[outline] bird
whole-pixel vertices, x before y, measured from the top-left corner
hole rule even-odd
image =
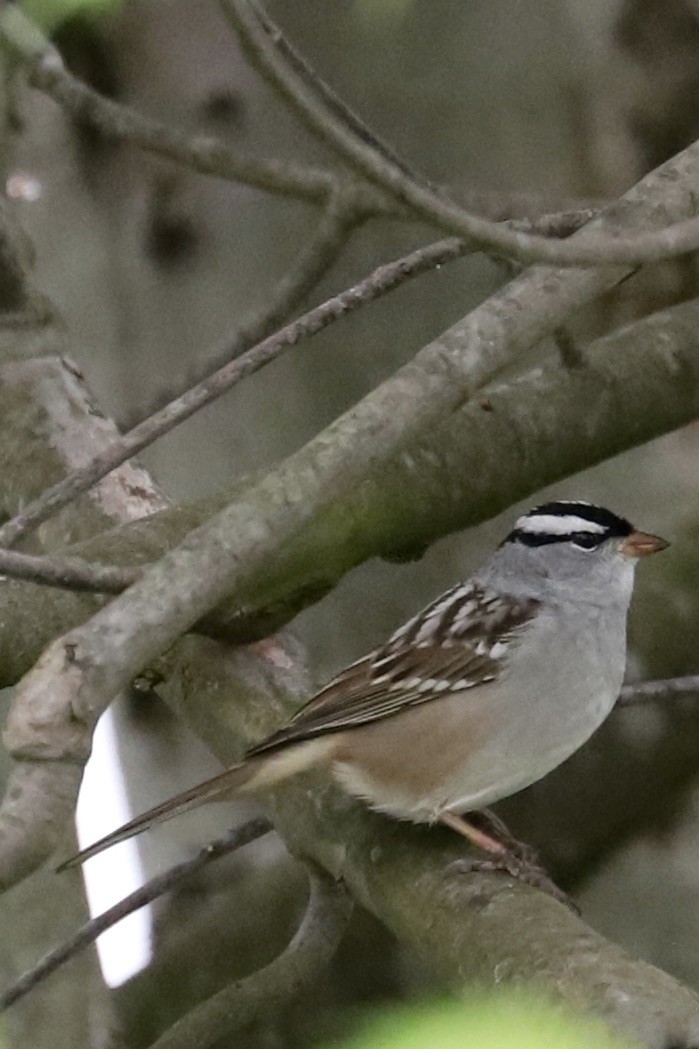
[[[295,775],[315,767],[325,767],[346,792],[394,819],[448,826],[489,855],[490,865],[521,874],[525,863],[497,820],[490,834],[469,816],[541,779],[581,747],[611,712],[624,680],[626,657],[626,623],[638,560],[668,547],[668,541],[638,529],[612,511],[582,500],[557,500],[538,505],[520,517],[485,565],[470,578],[452,587],[394,632],[384,643],[334,676],[285,725],[249,749],[242,762],[143,813],[63,863],[58,870],[77,865],[117,843],[206,802],[268,791]]]

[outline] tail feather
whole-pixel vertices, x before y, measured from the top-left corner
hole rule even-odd
[[[232,794],[245,785],[259,768],[260,761],[252,759],[229,769],[206,781],[200,783],[154,807],[113,831],[59,865],[56,869],[59,872],[78,866],[90,858],[113,846],[183,813],[214,800],[224,800],[227,795]]]

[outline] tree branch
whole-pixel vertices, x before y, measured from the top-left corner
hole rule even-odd
[[[139,424],[126,434],[116,438],[99,455],[43,492],[39,498],[23,507],[19,514],[0,528],[0,546],[10,546],[113,470],[221,395],[301,341],[318,333],[339,319],[400,286],[407,280],[462,256],[465,250],[461,242],[451,238],[417,250],[393,263],[380,266],[361,282],[311,310],[222,367]],[[229,350],[237,346],[238,334]]]
[[[295,853],[315,859],[334,877],[342,877],[357,900],[375,914],[401,941],[410,945],[456,987],[501,982],[533,982],[548,994],[594,1011],[612,1025],[657,1049],[690,1049],[699,1040],[699,998],[653,967],[634,959],[599,936],[553,898],[500,874],[458,874],[452,862],[464,858],[464,844],[446,830],[404,824],[367,811],[318,775],[287,782],[274,796],[275,826]],[[308,688],[303,669],[291,658],[270,664],[267,698],[249,686],[257,680],[256,652],[203,642],[205,674],[192,678],[189,650],[201,643],[189,638],[167,662],[168,678],[162,696],[227,765],[235,761],[251,739],[263,736],[287,717]]]
[[[89,562],[78,557],[46,556],[26,554],[12,550],[0,549],[0,577],[4,575],[29,582],[74,591],[101,594],[119,594],[143,575],[140,568],[125,568]]]
[[[243,183],[266,192],[294,197],[314,203],[324,203],[337,187],[337,176],[332,172],[303,165],[244,156],[210,136],[190,136],[107,99],[74,77],[65,67],[57,50],[17,6],[7,4],[0,15],[0,38],[5,48],[27,68],[30,84],[51,97],[76,118],[89,124],[106,137],[127,141],[205,174]],[[378,195],[370,193],[380,211]]]
[[[623,687],[618,702],[622,708],[635,706],[652,702],[664,702],[670,700],[696,696],[699,692],[699,674],[689,675],[652,681],[634,682]]]
[[[303,302],[340,257],[352,234],[365,220],[366,216],[357,202],[353,192],[339,190],[329,200],[314,234],[297,257],[293,266],[281,279],[268,295],[262,308],[248,318],[220,344],[197,360],[184,388],[182,384],[158,391],[157,407],[183,396],[192,384],[203,382],[215,371],[219,370],[269,335],[275,332]]]
[[[578,368],[556,359],[511,381],[496,382],[396,458],[383,470],[369,471],[360,488],[344,494],[328,510],[316,513],[296,539],[284,546],[249,586],[236,592],[197,624],[197,630],[228,641],[252,641],[281,626],[358,564],[374,556],[403,559],[416,556],[438,537],[479,523],[541,487],[683,425],[699,417],[699,299],[647,317],[588,346]],[[230,491],[202,504],[163,510],[147,519],[73,546],[64,555],[39,557],[0,549],[0,570],[9,576],[87,592],[120,593],[142,576],[144,566],[158,559],[239,493]],[[0,591],[0,688],[16,683],[49,641],[58,623],[77,625],[95,606],[8,582]],[[33,625],[32,644],[16,651],[16,617],[20,608]]]
[[[10,751],[30,769],[49,764],[73,768],[85,759],[94,722],[114,694],[208,610],[229,594],[250,592],[280,551],[300,540],[311,519],[320,520],[355,487],[361,502],[369,479],[380,474],[399,455],[411,456],[408,445],[436,421],[449,416],[491,374],[509,364],[514,354],[560,324],[569,312],[618,280],[619,271],[535,270],[525,273],[426,348],[415,359],[267,477],[245,489],[236,501],[194,532],[128,590],[81,627],[53,642],[19,687],[5,736]],[[699,148],[694,146],[648,177],[626,197],[621,209],[625,222],[648,213],[656,223],[693,207],[693,187]],[[1,879],[6,886],[38,862],[42,850],[52,849],[56,831],[39,822],[29,796],[12,802],[11,848],[0,850]],[[660,355],[655,359],[659,383],[672,391],[672,405],[657,400],[655,386],[649,412],[653,423],[663,414],[678,418],[695,400],[697,385],[687,382],[684,369],[696,366],[692,356]],[[499,487],[499,497],[510,502],[535,473],[540,478],[539,459],[528,460],[526,471],[503,485],[502,456],[498,468],[487,479],[491,503],[473,501],[474,514],[488,515],[496,501],[492,486]],[[640,433],[641,409],[613,386],[606,393],[614,401],[615,433]],[[604,417],[601,402],[581,420],[583,444],[593,459],[602,449],[591,447],[590,418]],[[467,488],[469,495],[482,483],[485,442],[476,446],[481,457]],[[528,436],[530,444],[553,418],[548,403]],[[70,813],[67,794],[51,801],[53,820]],[[412,506],[392,536],[408,532],[419,510]],[[518,410],[523,393],[518,382],[514,409],[516,425],[527,427]],[[449,473],[448,500],[456,490],[453,479],[462,475],[463,462]],[[355,543],[361,545],[365,525],[354,519]],[[497,411],[476,414],[500,426]],[[567,370],[568,382],[578,377],[586,369]],[[508,428],[504,448],[513,449],[512,430]],[[315,561],[305,556],[306,576]],[[437,477],[433,462],[427,476]],[[614,210],[605,221],[614,224]],[[551,450],[541,460],[551,462]]]
[[[699,249],[699,218],[690,218],[654,232],[631,236],[601,235],[594,223],[588,232],[570,241],[561,241],[513,231],[466,211],[421,180],[417,180],[365,135],[359,135],[356,128],[346,121],[344,114],[328,104],[327,89],[318,76],[294,51],[277,26],[255,5],[246,0],[221,0],[222,6],[255,67],[292,107],[310,129],[360,174],[424,220],[448,232],[465,238],[485,251],[505,255],[522,263],[547,263],[561,266],[636,265],[674,257]]]
[[[4,11],[0,17],[0,41],[27,68],[30,84],[52,98],[76,119],[88,124],[106,137],[124,141],[187,166],[202,174],[242,183],[268,193],[293,197],[310,203],[323,204],[341,187],[351,192],[367,214],[405,219],[413,217],[394,200],[364,182],[347,182],[347,176],[328,170],[284,161],[265,160],[233,152],[228,145],[209,136],[190,136],[105,98],[77,79],[66,69],[57,51],[17,7]],[[599,210],[598,202],[561,201],[556,207],[564,212],[541,220],[537,217],[552,210],[551,202],[535,194],[468,190],[459,194],[469,207],[492,216],[494,220],[516,219],[516,228],[535,229],[546,236],[564,236],[591,219]]]
[[[269,833],[273,828],[268,819],[256,818],[243,825],[230,830],[226,836],[208,844],[195,856],[172,867],[163,873],[156,876],[103,913],[87,922],[62,944],[45,955],[38,964],[25,973],[0,995],[0,1012],[17,1002],[88,945],[92,944],[99,936],[124,918],[168,892],[218,859]]]
[[[234,982],[194,1008],[157,1039],[150,1049],[204,1049],[232,1036],[265,1012],[276,1009],[299,994],[323,973],[339,945],[351,913],[351,899],[341,883],[330,879],[323,873],[310,870],[310,897],[302,922],[286,949],[268,966],[244,979]]]

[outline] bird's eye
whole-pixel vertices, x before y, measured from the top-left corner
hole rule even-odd
[[[598,534],[592,533],[580,532],[571,537],[573,544],[582,549],[587,550],[593,549],[599,545],[602,537]]]

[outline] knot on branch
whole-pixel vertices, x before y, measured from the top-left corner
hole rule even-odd
[[[19,683],[3,735],[6,748],[16,760],[61,761],[83,765],[89,756],[92,731],[96,718],[81,709],[79,694],[83,681],[83,674],[74,646],[62,640],[50,644],[36,664]]]

